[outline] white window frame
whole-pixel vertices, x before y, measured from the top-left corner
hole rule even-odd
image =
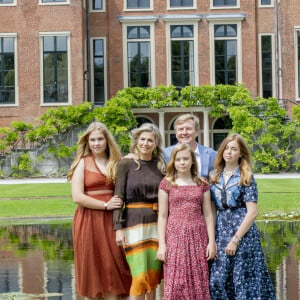
[[[174,25],[182,25],[193,26],[194,31],[194,35],[193,39],[194,43],[194,85],[197,86],[199,85],[199,62],[198,55],[199,51],[198,46],[199,41],[198,40],[198,24],[201,18],[201,15],[180,15],[179,19],[175,16],[167,15],[163,18],[166,23],[166,42],[167,64],[167,85],[170,85],[172,81],[171,58],[171,33],[170,28]],[[185,40],[187,38],[182,38]]]
[[[102,0],[102,6],[103,6],[101,10],[93,10],[93,0],[89,0],[89,11],[92,12],[106,12],[106,1],[104,0]]]
[[[300,72],[298,64],[298,62],[300,59],[300,57],[298,57],[298,39],[297,35],[298,31],[300,34],[300,26],[295,26],[294,29],[294,44],[295,62],[295,98],[297,102],[300,101],[300,90],[299,92],[300,86],[300,78],[299,72]]]
[[[51,2],[43,3],[42,0],[39,0],[39,5],[43,5],[41,6],[48,5],[68,5],[70,4],[70,0],[66,0],[65,2]]]
[[[124,24],[122,24],[123,46],[123,74],[124,82],[123,80],[124,87],[128,87],[128,75],[127,54],[128,56],[127,47],[127,42],[128,44],[127,35],[127,27],[130,26],[150,26],[150,83],[151,83],[149,87],[156,87],[155,64],[155,28],[154,23],[159,18],[150,16],[151,21],[144,17],[142,15],[141,17],[137,19],[128,17],[128,19],[120,19],[120,21]]]
[[[149,8],[128,8],[127,5],[127,0],[123,0],[124,2],[124,11],[153,11],[153,1],[155,0],[149,0],[150,4]]]
[[[12,3],[0,3],[0,7],[11,6],[16,6],[17,4],[17,0],[13,0]]]
[[[214,6],[213,1],[215,0],[210,0],[210,9],[213,9],[211,10],[216,9],[239,9],[240,7],[240,0],[236,0],[236,5],[234,6]]]
[[[258,7],[261,8],[267,8],[274,7],[274,0],[271,0],[271,3],[269,5],[265,5],[261,4],[262,0],[258,0]]]
[[[0,38],[14,38],[14,61],[15,67],[14,71],[15,75],[14,81],[15,79],[15,103],[11,104],[0,103],[0,107],[14,107],[19,106],[19,98],[18,79],[18,60],[17,37],[17,33],[0,33]]]
[[[211,53],[210,62],[210,81],[212,85],[215,85],[215,56],[214,43],[215,39],[214,34],[214,25],[222,24],[227,25],[237,25],[237,37],[232,38],[228,37],[219,39],[225,39],[227,40],[232,39],[237,40],[237,73],[238,71],[237,78],[237,82],[241,83],[242,81],[243,83],[242,72],[242,48],[241,25],[241,20],[245,17],[242,15],[238,16],[235,16],[237,17],[232,16],[232,19],[228,18],[227,17],[223,19],[221,17],[218,21],[216,18],[212,18],[210,21],[209,25],[210,29],[210,55]]]
[[[188,10],[195,9],[197,8],[196,3],[198,1],[194,0],[193,1],[193,5],[190,7],[181,7],[183,6],[175,7],[171,7],[171,3],[170,5],[171,0],[168,0],[167,3],[167,9],[170,10]]]
[[[262,36],[271,36],[272,54],[272,96],[275,97],[276,91],[275,87],[276,83],[275,77],[276,75],[276,73],[275,68],[276,70],[275,61],[275,38],[274,33],[261,33],[260,32],[258,41],[259,43],[259,90],[260,88],[259,94],[262,98],[263,96],[263,91],[262,72],[262,58],[261,45],[262,47],[261,40]]]
[[[40,50],[40,100],[41,106],[64,106],[68,105],[72,103],[72,75],[71,70],[72,72],[71,65],[71,44],[70,46],[71,40],[71,33],[69,32],[40,32],[39,34]],[[44,90],[43,69],[43,56],[44,52],[43,45],[43,37],[47,37],[48,36],[63,36],[67,37],[67,43],[68,65],[68,102],[60,103],[55,102],[47,103],[44,102]]]
[[[91,74],[90,78],[91,92],[91,97],[93,100],[93,104],[94,102],[94,94],[95,94],[93,82],[94,82],[94,65],[93,61],[94,59],[93,52],[94,54],[93,47],[93,41],[96,40],[103,40],[104,52],[104,103],[106,102],[108,98],[107,83],[108,78],[107,75],[107,41],[105,37],[92,37],[90,40],[90,65],[91,71],[90,69]]]

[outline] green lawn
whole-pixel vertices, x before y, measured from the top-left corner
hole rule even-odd
[[[74,213],[76,206],[72,201],[71,196],[71,188],[70,183],[36,183],[32,184],[0,184],[0,224],[7,222],[7,218],[36,217],[61,217],[66,216],[71,217]],[[259,214],[258,219],[295,219],[300,220],[300,196],[299,179],[257,179],[259,194],[259,199],[258,204]]]

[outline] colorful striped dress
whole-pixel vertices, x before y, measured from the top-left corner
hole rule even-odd
[[[123,158],[119,164],[115,189],[115,194],[121,197],[125,203],[125,208],[122,214],[119,209],[114,212],[114,230],[124,229],[128,244],[124,247],[127,261],[131,270],[132,278],[132,283],[130,291],[130,295],[140,295],[146,293],[150,293],[152,289],[155,289],[160,282],[161,278],[161,262],[155,258],[158,247],[157,218],[158,186],[163,177],[161,173],[158,169],[156,160],[147,161],[139,160],[140,168],[134,160]]]

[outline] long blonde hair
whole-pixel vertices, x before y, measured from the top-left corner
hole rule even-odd
[[[163,158],[162,153],[161,143],[162,141],[161,135],[159,129],[154,124],[150,123],[143,123],[140,127],[132,130],[131,133],[131,142],[130,149],[131,153],[133,153],[137,156],[139,156],[139,151],[137,146],[139,137],[144,132],[148,132],[153,134],[154,136],[155,142],[157,145],[152,154],[152,158],[157,160],[158,161],[157,166],[161,173],[165,175],[166,164]],[[137,165],[139,170],[140,165],[138,161],[136,160]]]
[[[225,166],[225,162],[223,158],[223,154],[228,143],[232,141],[236,141],[240,149],[241,156],[238,162],[241,175],[240,184],[243,185],[250,185],[251,183],[252,172],[251,165],[251,156],[250,151],[243,137],[239,134],[233,133],[228,136],[224,139],[219,147],[214,165],[216,169],[213,174],[211,180],[212,183],[217,183],[222,172]]]
[[[190,169],[192,180],[198,185],[200,185],[208,182],[203,178],[198,176],[198,167],[196,157],[194,152],[188,144],[177,144],[172,151],[169,163],[167,165],[166,177],[167,177],[169,181],[173,186],[177,186],[175,182],[177,173],[177,171],[175,167],[175,162],[177,153],[184,150],[188,150],[191,154],[192,162],[191,171]]]
[[[71,166],[67,176],[67,180],[71,180],[75,169],[79,163],[80,159],[92,153],[89,147],[89,137],[91,133],[97,130],[103,134],[106,140],[107,144],[106,153],[108,161],[106,168],[107,172],[107,178],[114,181],[116,176],[116,170],[117,164],[121,158],[121,153],[119,148],[114,138],[111,133],[108,129],[103,123],[99,122],[92,122],[88,127],[78,141],[78,147],[75,159]]]

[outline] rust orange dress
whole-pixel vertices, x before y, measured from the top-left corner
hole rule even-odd
[[[96,297],[101,298],[107,293],[115,295],[128,295],[131,283],[131,276],[129,268],[127,264],[123,248],[116,245],[115,236],[115,232],[113,229],[113,220],[112,215],[113,211],[109,210],[101,210],[91,209],[80,206],[78,206],[75,213],[73,223],[73,240],[75,268],[76,288],[78,294],[87,297]],[[84,185],[86,194],[102,201],[109,201],[113,194],[114,184],[103,175],[97,166],[93,156],[88,156],[84,158],[85,169],[84,172]]]

